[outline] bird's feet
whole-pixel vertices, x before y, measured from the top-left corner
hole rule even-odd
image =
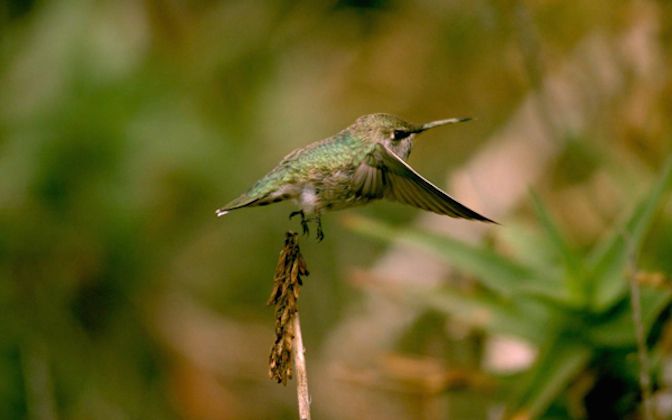
[[[297,211],[290,212],[289,219],[291,219],[299,214],[301,218],[300,222],[302,229],[303,235],[309,235],[309,229],[308,222],[302,209]]]
[[[303,235],[309,236],[309,226],[308,224],[309,220],[315,221],[316,225],[316,237],[318,241],[322,241],[324,238],[324,233],[322,227],[321,221],[321,217],[318,215],[312,216],[314,217],[307,218],[303,210],[298,210],[290,213],[289,218],[291,219],[295,216],[300,216],[301,218],[300,222],[301,224]]]
[[[316,226],[316,237],[318,242],[321,242],[324,238],[324,233],[322,228],[321,219],[321,218],[318,214],[315,218]]]

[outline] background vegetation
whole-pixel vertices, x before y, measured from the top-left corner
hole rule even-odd
[[[235,213],[216,220],[214,210],[244,190],[291,149],[334,133],[367,112],[390,112],[416,122],[466,114],[478,120],[423,135],[410,160],[421,172],[502,225],[487,227],[430,216],[392,202],[325,216],[325,242],[302,241],[311,274],[302,292],[301,307],[314,412],[317,418],[367,418],[632,417],[642,412],[635,330],[631,321],[630,284],[641,286],[643,336],[649,352],[653,414],[672,417],[672,328],[669,320],[672,264],[672,207],[669,200],[672,139],[672,5],[666,1],[334,1],[326,2],[10,0],[0,3],[0,418],[295,418],[294,391],[267,380],[267,358],[273,336],[272,310],[265,305],[284,231],[296,227],[285,204]]]

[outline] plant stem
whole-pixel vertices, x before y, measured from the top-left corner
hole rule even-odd
[[[297,385],[297,395],[299,410],[299,416],[301,420],[311,420],[310,407],[310,397],[308,388],[307,373],[305,357],[305,349],[303,343],[299,315],[298,311],[293,316],[294,344],[294,360]]]
[[[639,379],[640,391],[642,395],[643,417],[644,420],[653,420],[653,416],[651,404],[651,395],[652,397],[648,352],[646,346],[645,335],[641,315],[640,290],[636,274],[636,259],[635,252],[632,248],[632,244],[630,239],[626,234],[625,239],[629,242],[628,249],[628,271],[627,275],[630,285],[630,298],[631,302],[633,323],[636,337],[639,365]]]

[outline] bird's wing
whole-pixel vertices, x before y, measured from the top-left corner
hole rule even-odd
[[[377,144],[356,170],[354,178],[355,191],[360,195],[375,198],[383,197],[394,200],[426,210],[441,214],[459,218],[472,219],[495,223],[497,223],[463,205],[441,190],[419,174],[396,154],[381,144]]]
[[[353,178],[354,191],[359,196],[373,199],[380,198],[384,196],[386,186],[388,182],[385,169],[382,164],[375,149],[366,155],[363,161],[356,169]]]

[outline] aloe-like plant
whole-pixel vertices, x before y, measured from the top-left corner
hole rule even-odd
[[[482,287],[472,292],[445,287],[427,292],[407,291],[414,303],[446,313],[450,316],[494,334],[515,335],[539,349],[536,361],[516,381],[515,389],[507,405],[507,415],[518,418],[536,417],[544,414],[578,376],[612,356],[617,358],[636,350],[637,343],[630,302],[628,269],[638,250],[666,191],[672,185],[672,162],[668,162],[652,189],[639,203],[626,220],[610,229],[610,235],[599,241],[589,252],[579,252],[568,242],[538,198],[532,198],[543,233],[543,241],[554,258],[540,260],[518,256],[517,260],[503,256],[484,246],[473,246],[451,238],[411,228],[396,228],[373,220],[357,217],[349,220],[348,225],[357,232],[385,240],[392,240],[425,249],[443,258],[455,267],[474,275]],[[639,326],[646,337],[663,309],[672,303],[672,292],[667,289],[644,284],[638,286],[641,309]]]

